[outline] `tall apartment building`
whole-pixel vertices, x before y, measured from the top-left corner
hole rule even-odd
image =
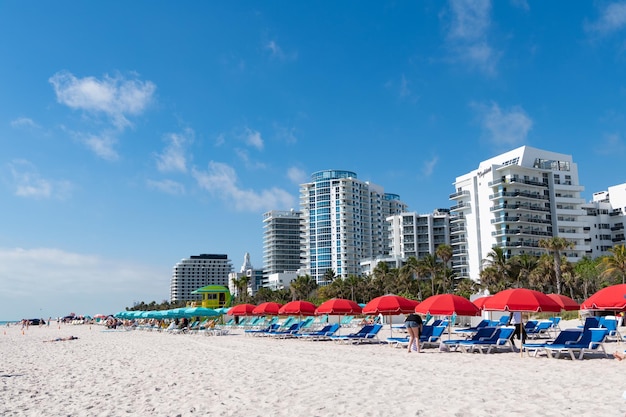
[[[174,266],[170,287],[170,298],[171,302],[202,300],[202,294],[192,294],[191,292],[199,288],[209,285],[219,285],[228,287],[228,276],[232,269],[232,265],[227,255],[217,254],[203,254],[199,255],[193,255],[189,258],[183,259]]]
[[[297,271],[301,268],[303,259],[301,252],[302,236],[301,224],[302,220],[302,212],[293,210],[287,211],[272,210],[263,215],[264,231],[264,244],[263,273],[266,278],[273,274],[280,274],[286,271],[291,272]]]
[[[501,247],[508,258],[523,253],[538,255],[546,252],[538,246],[539,240],[557,236],[573,241],[576,246],[564,254],[572,262],[579,260],[591,249],[586,238],[584,217],[587,213],[583,208],[584,201],[580,195],[584,188],[579,183],[577,166],[571,156],[524,146],[479,163],[478,169],[456,178],[454,185],[456,190],[450,197],[456,204],[450,209],[453,216],[451,220],[451,243],[454,252],[453,268],[459,276],[477,280],[483,267],[483,261],[494,246]]]
[[[592,201],[583,205],[583,209],[587,212],[585,217],[587,224],[584,229],[588,234],[586,240],[591,248],[586,254],[592,258],[609,255],[608,249],[626,242],[624,231],[624,223],[626,212],[626,183],[610,187],[609,186],[608,191],[594,192]]]
[[[324,170],[312,174],[310,182],[300,185],[300,200],[303,222],[303,235],[304,273],[308,274],[320,284],[324,284],[324,274],[331,268],[337,276],[360,275],[360,261],[364,258],[374,258],[389,253],[389,241],[386,223],[387,217],[406,211],[406,205],[400,199],[398,195],[385,193],[382,187],[359,180],[355,172],[336,170]]]
[[[435,254],[436,247],[442,244],[450,244],[450,214],[448,209],[437,209],[433,213],[427,214],[418,214],[414,212],[407,212],[388,217],[390,252],[391,257],[398,257],[405,260],[412,256],[418,259],[422,258],[428,254]]]

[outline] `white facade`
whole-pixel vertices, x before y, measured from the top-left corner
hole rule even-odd
[[[588,224],[585,229],[588,234],[587,242],[589,243],[590,251],[586,254],[592,258],[611,254],[607,250],[616,245],[624,244],[625,240],[624,229],[624,223],[626,211],[626,183],[618,185],[609,187],[607,191],[597,192],[593,194],[593,201],[582,205],[587,214],[585,218]]]
[[[266,286],[266,281],[264,278],[263,271],[261,270],[254,269],[251,262],[249,253],[245,253],[244,257],[244,261],[238,272],[232,272],[228,274],[228,286],[229,290],[234,297],[238,296],[238,290],[233,281],[245,276],[249,279],[247,287],[247,291],[248,295],[253,296],[257,292],[259,288]]]
[[[191,294],[192,291],[207,285],[220,285],[228,287],[229,274],[232,270],[232,265],[227,255],[205,254],[195,256],[191,256],[187,259],[183,259],[174,266],[170,287],[170,302],[201,300],[202,294]]]
[[[440,209],[428,214],[418,214],[414,212],[407,212],[391,216],[387,218],[389,234],[390,255],[405,260],[412,256],[418,259],[422,258],[428,254],[434,255],[437,247],[442,244],[450,245],[450,215],[448,209]]]
[[[523,146],[480,163],[476,170],[456,178],[454,185],[456,190],[449,198],[456,203],[450,210],[454,216],[451,221],[451,244],[454,252],[453,268],[459,276],[478,280],[485,259],[494,246],[501,247],[508,258],[523,253],[538,255],[546,252],[537,245],[540,240],[556,236],[563,237],[575,243],[574,248],[563,255],[574,263],[591,250],[584,228],[587,224],[584,218],[587,213],[582,207],[585,202],[580,195],[584,188],[579,183],[577,166],[571,156]]]
[[[302,267],[303,259],[301,252],[302,236],[302,212],[293,210],[287,211],[280,211],[274,210],[263,214],[264,232],[264,274],[266,278],[271,274],[282,273],[286,271],[296,271]]]
[[[295,271],[287,271],[280,273],[276,273],[270,274],[267,278],[267,287],[272,290],[280,290],[282,289],[286,290],[290,288],[290,283],[298,277],[298,273]]]
[[[360,261],[365,258],[375,258],[388,253],[389,242],[385,219],[389,216],[406,211],[406,206],[397,195],[385,193],[382,187],[358,180],[356,173],[350,171],[326,170],[312,174],[311,182],[300,185],[300,201],[303,220],[303,237],[304,273],[309,275],[319,283],[324,283],[324,273],[331,268],[336,275],[345,278],[351,275],[360,275]]]

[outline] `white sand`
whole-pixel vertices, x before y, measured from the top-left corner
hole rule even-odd
[[[382,345],[340,345],[333,343],[246,337],[240,334],[222,336],[176,335],[146,331],[106,332],[99,326],[61,325],[60,329],[54,324],[50,327],[32,327],[23,334],[20,327],[0,328],[0,416],[9,416],[568,416],[624,416],[626,407],[622,394],[626,389],[626,361],[598,358],[579,360],[520,357],[516,352],[485,355],[464,353],[441,353],[435,348],[419,354]],[[77,335],[79,340],[46,343],[42,340]],[[624,344],[608,343],[607,351],[626,348]]]

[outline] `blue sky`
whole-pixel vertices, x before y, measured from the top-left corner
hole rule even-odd
[[[262,213],[268,210],[298,208],[298,187],[313,171],[344,168],[401,196],[411,211],[427,213],[438,207],[448,207],[455,177],[475,169],[481,161],[524,144],[574,156],[587,200],[593,192],[624,182],[626,115],[626,2],[516,1],[425,1],[415,2],[165,2],[161,1],[0,3],[0,175],[0,319],[116,312],[137,301],[168,300],[172,266],[181,259],[199,253],[227,253],[237,269],[248,251],[254,267],[262,268]]]

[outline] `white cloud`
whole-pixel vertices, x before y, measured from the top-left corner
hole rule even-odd
[[[238,211],[247,211],[256,212],[274,209],[295,207],[296,199],[288,192],[276,187],[259,191],[240,188],[235,170],[227,164],[211,161],[207,171],[192,170],[192,174],[200,187],[208,191],[212,194],[232,205]]]
[[[113,134],[104,132],[99,135],[89,134],[77,134],[78,139],[97,155],[103,159],[110,161],[118,160],[119,156],[114,146],[117,144],[117,139]]]
[[[590,32],[593,32],[604,35],[619,31],[626,27],[626,2],[615,2],[606,4],[604,6],[600,11],[600,14],[597,21],[585,24],[585,29]]]
[[[43,178],[33,164],[25,160],[15,160],[8,164],[8,167],[13,179],[13,184],[15,188],[15,195],[22,197],[41,199],[55,198],[62,199],[68,197],[72,188],[72,184],[68,181],[62,180],[54,180]]]
[[[265,169],[266,165],[261,162],[255,162],[250,159],[249,153],[246,149],[235,148],[234,151],[237,156],[242,160],[247,168],[252,170]]]
[[[92,315],[98,313],[111,314],[121,310],[135,301],[161,301],[168,298],[168,289],[169,283],[167,270],[161,271],[151,266],[130,263],[125,261],[105,259],[99,256],[74,253],[52,248],[36,248],[32,249],[12,248],[0,248],[0,317],[7,319],[31,318],[39,316],[54,317],[74,312],[78,314]],[[156,284],[155,277],[162,275],[162,284]]]
[[[246,127],[244,135],[246,144],[255,148],[259,150],[263,150],[264,142],[261,136],[260,132],[247,128]]]
[[[299,54],[295,53],[285,53],[283,49],[279,46],[277,42],[272,40],[265,43],[264,48],[270,52],[271,57],[282,61],[289,60],[296,60]]]
[[[491,103],[491,105],[479,104],[471,104],[478,113],[481,125],[487,134],[490,141],[499,145],[512,146],[516,146],[525,142],[528,134],[533,125],[533,121],[520,106],[514,106],[508,110],[502,110],[497,103]]]
[[[288,127],[282,126],[278,123],[274,123],[275,134],[277,139],[284,142],[288,144],[292,144],[297,143],[298,140],[296,136],[296,129],[292,127]]]
[[[17,128],[39,128],[39,127],[32,119],[25,117],[20,117],[10,122],[12,127]]]
[[[430,177],[434,171],[435,166],[438,162],[438,157],[436,156],[428,160],[423,162],[422,171],[422,175],[425,177]]]
[[[496,67],[500,54],[490,44],[488,40],[488,33],[491,23],[491,0],[449,0],[451,18],[447,35],[448,46],[454,55],[454,59],[478,69],[488,75],[493,75],[497,72]]]
[[[49,80],[54,88],[58,102],[71,108],[95,114],[106,114],[117,128],[122,129],[130,125],[127,115],[140,115],[152,100],[156,87],[151,81],[129,80],[125,79],[120,76],[112,77],[106,75],[100,80],[94,77],[78,78],[65,70],[53,75]]]
[[[171,180],[167,179],[159,181],[152,180],[148,180],[147,183],[150,188],[159,190],[159,191],[174,195],[181,195],[185,193],[185,189],[184,185],[178,182]]]
[[[295,167],[290,167],[287,172],[287,176],[291,182],[298,185],[306,182],[307,178],[307,173],[303,170],[299,168]]]
[[[626,150],[626,145],[623,140],[619,133],[611,133],[609,134],[605,134],[603,138],[595,148],[595,152],[602,155],[609,155],[613,156],[625,154]]]
[[[52,75],[49,80],[54,89],[58,102],[76,110],[79,110],[97,119],[103,117],[106,123],[112,124],[98,133],[75,133],[76,137],[99,157],[111,161],[116,160],[120,157],[115,149],[117,137],[122,131],[132,125],[128,117],[140,115],[152,101],[156,87],[152,82],[133,79],[126,79],[121,76],[111,77],[106,75],[101,79],[90,77],[78,78],[65,70]],[[102,126],[101,120],[96,120],[95,125]]]
[[[530,9],[530,7],[527,0],[510,0],[510,3],[515,7],[517,7],[524,10],[525,11],[529,11]]]
[[[187,172],[186,146],[192,143],[194,139],[194,131],[188,127],[181,133],[171,133],[165,136],[164,140],[168,143],[162,153],[156,155],[158,170],[162,172]]]

